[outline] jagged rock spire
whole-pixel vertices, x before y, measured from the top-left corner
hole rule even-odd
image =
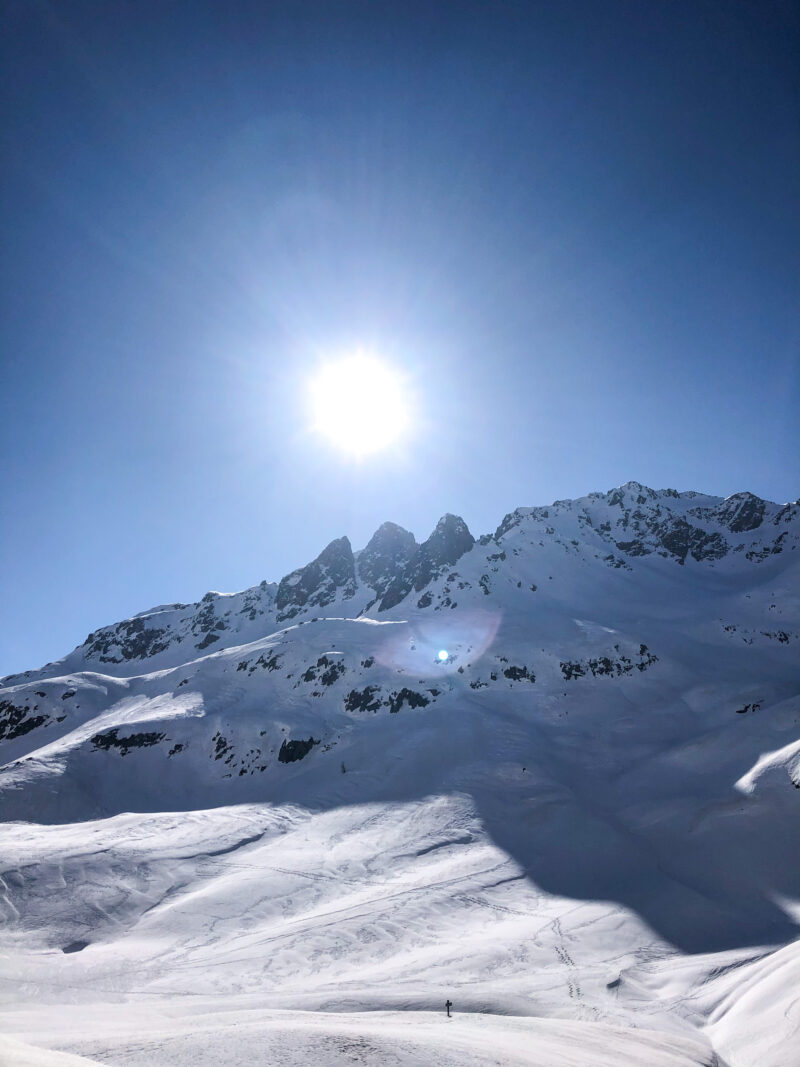
[[[358,555],[357,571],[361,581],[375,590],[376,599],[381,599],[390,584],[410,563],[418,547],[414,535],[395,523],[385,522],[375,532],[365,548]]]
[[[450,566],[471,549],[475,541],[463,519],[448,513],[441,518],[431,536],[418,547],[409,563],[388,587],[379,607],[383,611],[396,605],[413,589],[419,591],[439,574],[445,567]]]
[[[331,542],[314,561],[284,577],[279,584],[276,599],[276,607],[278,611],[278,621],[284,621],[291,618],[302,610],[311,607],[323,607],[339,597],[348,598],[355,594],[355,562],[349,539],[345,536]]]

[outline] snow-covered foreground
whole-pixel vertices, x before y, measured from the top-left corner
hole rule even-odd
[[[718,1063],[702,1043],[674,1034],[619,1029],[613,1026],[474,1014],[449,1019],[426,1012],[339,1013],[334,1015],[249,1009],[209,1015],[197,1004],[194,1012],[131,1010],[123,1022],[94,1010],[84,1023],[101,1036],[82,1043],[102,1054],[111,1049],[114,1063],[137,1065],[168,1064],[183,1067],[230,1064],[278,1064],[296,1067],[312,1065],[379,1064],[389,1067],[447,1067],[534,1064],[546,1067],[617,1067],[621,1064],[645,1064],[649,1067],[688,1067]],[[19,1067],[84,1067],[104,1061],[45,1051],[0,1038],[0,1054]],[[74,1029],[77,1021],[73,1016],[69,1026]]]
[[[358,554],[343,537],[279,583],[156,609],[97,632],[60,662],[2,680],[0,710],[0,1064],[49,1067],[89,1061],[112,1067],[345,1064],[800,1067],[800,505],[775,506],[745,493],[723,500],[630,484],[612,492],[511,513],[492,534],[475,541],[460,519],[446,515],[426,543],[387,523]]]
[[[355,805],[317,814],[295,807],[250,806],[181,814],[125,815],[92,823],[45,827],[11,823],[2,833],[3,856],[13,869],[18,916],[3,957],[1,1031],[30,1049],[0,1044],[4,1064],[56,1064],[35,1051],[53,1048],[109,1065],[324,1064],[515,1064],[673,1067],[719,1063],[783,1067],[798,1061],[789,1037],[800,1028],[800,954],[797,947],[680,955],[631,912],[613,903],[569,900],[543,892],[489,839],[469,798],[456,795],[403,804]],[[448,997],[455,1007],[451,1021],[443,1010]]]

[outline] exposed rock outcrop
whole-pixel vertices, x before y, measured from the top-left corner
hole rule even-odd
[[[356,588],[354,557],[349,539],[345,536],[331,542],[314,561],[284,577],[279,584],[276,599],[279,621],[290,619],[306,608],[326,606],[341,596],[346,599],[354,596]]]
[[[278,756],[278,761],[282,763],[289,763],[298,761],[303,759],[319,741],[310,736],[307,740],[284,740],[281,746]]]
[[[758,528],[763,521],[766,507],[765,501],[749,492],[741,492],[732,495],[725,500],[718,513],[718,520],[725,525],[734,533],[746,532]]]
[[[431,536],[419,546],[406,567],[389,585],[378,609],[384,611],[398,604],[413,590],[420,591],[473,547],[475,540],[463,519],[448,513],[441,518]]]
[[[385,522],[379,527],[366,546],[358,555],[357,569],[360,580],[375,590],[376,599],[381,599],[392,581],[410,565],[418,546],[413,534],[393,522]]]

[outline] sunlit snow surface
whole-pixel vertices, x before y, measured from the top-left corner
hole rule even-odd
[[[608,564],[566,509],[471,550],[448,572],[390,612],[355,618],[366,589],[282,625],[261,616],[216,651],[187,636],[149,660],[106,666],[77,652],[41,671],[7,680],[1,697],[50,720],[2,743],[0,805],[7,822],[0,827],[0,1064],[48,1067],[90,1062],[115,1067],[216,1067],[220,1064],[536,1065],[540,1067],[799,1067],[800,1056],[800,553],[790,549],[751,563],[743,553],[708,564],[636,557],[624,568]],[[284,741],[318,741],[297,761],[278,760]],[[129,750],[106,743],[111,731],[145,740]]]
[[[20,823],[5,836],[5,853],[17,872],[21,925],[4,958],[5,1000],[17,1003],[3,1014],[4,1029],[43,1044],[66,1045],[95,1060],[115,1064],[321,1063],[484,1064],[496,1063],[685,1065],[710,1062],[709,1045],[673,1015],[676,1008],[694,1012],[686,1000],[690,979],[669,990],[671,951],[628,913],[601,902],[572,903],[535,890],[510,857],[490,843],[468,798],[450,795],[412,804],[358,805],[316,815],[299,808],[243,807],[176,815],[125,815],[95,823],[33,829]],[[639,989],[641,981],[663,985],[663,1002]],[[447,1021],[441,1007],[449,995],[457,1014]],[[36,875],[28,886],[25,871],[35,861]]]

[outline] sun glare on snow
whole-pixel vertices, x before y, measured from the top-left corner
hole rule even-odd
[[[403,376],[388,364],[372,356],[357,353],[323,365],[311,383],[311,402],[314,429],[341,450],[357,457],[380,451],[399,439],[409,424],[409,402]]]

